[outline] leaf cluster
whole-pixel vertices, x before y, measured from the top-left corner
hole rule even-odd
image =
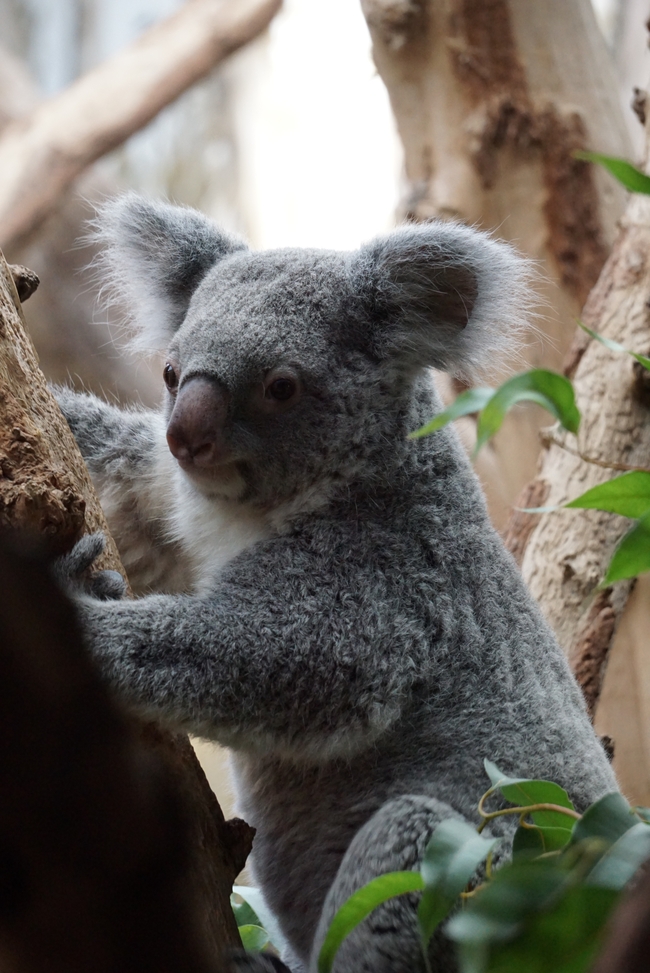
[[[601,944],[605,924],[630,879],[650,854],[649,811],[631,808],[619,793],[609,793],[579,815],[565,790],[552,781],[509,778],[487,759],[484,764],[492,783],[477,805],[482,821],[478,829],[459,819],[444,820],[432,834],[419,871],[393,872],[378,877],[353,894],[334,916],[319,956],[318,973],[330,973],[337,950],[350,932],[384,901],[407,893],[422,892],[417,915],[424,965],[429,970],[428,947],[433,933],[442,926],[444,934],[456,943],[461,973],[587,973]],[[518,817],[510,861],[493,871],[491,858],[500,839],[483,837],[482,830],[492,820],[505,816]],[[500,799],[497,809],[486,810],[487,802],[496,797]],[[479,884],[478,872],[481,868],[485,879]]]

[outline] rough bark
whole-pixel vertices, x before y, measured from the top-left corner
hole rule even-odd
[[[495,231],[534,259],[541,273],[540,297],[544,314],[540,324],[547,341],[531,344],[524,354],[530,365],[558,368],[570,343],[576,319],[607,255],[623,205],[623,192],[572,156],[574,149],[589,147],[620,155],[628,151],[627,133],[622,120],[613,72],[588,0],[550,0],[538,5],[524,0],[360,0],[372,34],[374,59],[386,84],[404,146],[407,187],[403,216],[417,221],[435,216],[457,218]],[[545,419],[540,410],[530,407],[510,416],[501,432],[479,458],[478,469],[485,482],[494,521],[503,525],[514,497],[535,472],[537,431]]]
[[[627,601],[632,582],[621,582],[595,596],[595,589],[604,574],[615,545],[630,523],[623,518],[601,512],[576,510],[544,515],[530,537],[522,564],[524,576],[556,632],[585,688],[591,704],[595,707],[602,672],[615,623]],[[582,417],[578,437],[554,428],[545,438],[547,448],[537,481],[547,484],[547,505],[564,503],[593,486],[612,478],[613,471],[650,467],[650,428],[647,397],[639,392],[639,382],[632,358],[614,353],[588,338],[572,355],[573,382]],[[585,307],[583,318],[591,329],[643,353],[650,350],[648,295],[650,291],[650,200],[635,195],[630,202],[611,255]]]
[[[39,369],[36,354],[26,333],[16,290],[10,270],[0,254],[0,527],[20,527],[39,534],[53,554],[65,551],[85,533],[102,530],[109,542],[97,568],[114,568],[125,574],[86,468],[71,433]],[[202,926],[213,949],[238,944],[238,936],[229,903],[230,888],[250,849],[253,831],[241,822],[226,822],[186,736],[175,736],[151,726],[142,731],[151,748],[164,753],[191,810],[191,832],[196,880],[201,890]]]
[[[63,190],[91,163],[111,150],[151,120],[157,113],[229,55],[263,31],[281,5],[281,0],[188,0],[178,12],[146,32],[132,44],[82,77],[59,95],[39,105],[32,113],[6,125],[0,138],[0,246],[7,247],[34,229],[55,205]]]

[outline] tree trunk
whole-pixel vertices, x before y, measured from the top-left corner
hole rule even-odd
[[[645,685],[650,675],[648,662],[636,652],[637,631],[650,626],[650,608],[647,595],[628,600],[635,583],[627,580],[596,592],[618,540],[629,527],[629,520],[602,512],[572,510],[543,515],[532,528],[521,562],[525,579],[563,645],[599,730],[615,738],[615,766],[627,795],[635,801],[646,801],[650,795],[650,756],[645,739],[650,719]],[[564,503],[627,468],[650,468],[650,384],[647,371],[628,356],[613,353],[594,340],[577,337],[567,363],[583,418],[577,438],[556,428],[549,430],[538,476],[529,489],[549,505]],[[650,352],[648,295],[650,291],[650,197],[637,195],[631,197],[611,254],[585,306],[583,317],[589,328],[643,354]],[[609,680],[603,681],[612,645],[617,658]],[[625,613],[628,618],[614,638]],[[598,703],[603,688],[603,707]]]
[[[541,326],[546,342],[535,341],[524,352],[529,366],[559,367],[571,341],[577,316],[608,254],[625,194],[604,176],[571,157],[574,150],[587,147],[617,155],[628,154],[629,141],[620,110],[612,66],[588,0],[546,0],[541,4],[524,0],[360,0],[372,35],[374,59],[389,93],[405,151],[407,190],[402,215],[416,221],[436,216],[455,218],[492,230],[534,259],[540,272]],[[511,503],[535,471],[538,449],[537,431],[545,421],[540,409],[530,406],[509,416],[500,434],[482,451],[477,467],[485,484],[494,522],[505,524]],[[473,432],[468,419],[463,432],[471,440]]]
[[[102,530],[108,539],[107,548],[96,567],[123,570],[87,470],[72,435],[40,371],[34,349],[24,329],[24,321],[13,277],[0,253],[0,528],[20,528],[39,533],[52,553],[66,552],[83,534]],[[252,844],[252,829],[240,821],[226,822],[187,738],[149,725],[142,727],[143,738],[149,747],[164,755],[191,811],[191,837],[195,879],[201,894],[203,930],[214,952],[240,943],[229,900],[233,880],[242,867]],[[21,286],[27,286],[24,275],[16,275]]]

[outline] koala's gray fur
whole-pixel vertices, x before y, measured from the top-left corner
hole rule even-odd
[[[254,253],[197,213],[128,196],[110,204],[99,220],[112,273],[132,304],[141,346],[164,348],[180,374],[178,401],[192,388],[218,389],[223,408],[217,432],[229,461],[206,471],[182,470],[165,445],[165,432],[174,404],[170,394],[161,412],[119,410],[87,395],[59,390],[59,400],[98,485],[127,568],[144,597],[130,602],[79,598],[79,608],[92,651],[122,695],[141,709],[232,747],[240,811],[257,830],[253,870],[289,941],[294,972],[313,969],[328,920],[352,890],[382,871],[416,867],[434,826],[453,814],[477,821],[476,804],[487,783],[482,762],[486,756],[512,775],[551,778],[566,787],[579,809],[617,786],[561,651],[489,521],[478,482],[452,429],[413,442],[406,437],[441,407],[426,365],[462,373],[489,362],[509,344],[526,311],[525,267],[508,247],[461,225],[438,223],[400,229],[350,254],[302,249]],[[336,973],[413,973],[421,968],[411,896],[378,909],[346,942],[335,963]],[[299,376],[303,395],[292,408],[269,416],[258,411],[265,377],[274,368]],[[438,938],[431,969],[454,969],[448,946]],[[508,834],[512,824],[499,819],[492,832]]]

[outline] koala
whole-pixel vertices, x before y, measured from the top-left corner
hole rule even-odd
[[[452,428],[416,440],[407,437],[441,408],[431,368],[466,376],[489,364],[513,346],[529,307],[527,267],[509,246],[464,225],[442,222],[404,226],[349,253],[303,248],[255,252],[197,212],[129,195],[108,203],[98,218],[108,277],[132,312],[137,348],[165,352],[161,409],[121,409],[88,395],[59,388],[57,397],[93,477],[138,598],[112,601],[80,593],[76,605],[90,650],[115,690],[139,711],[230,747],[239,811],[256,830],[252,870],[287,939],[284,961],[294,973],[312,972],[331,917],[352,892],[382,872],[417,868],[432,832],[442,820],[456,816],[477,824],[476,804],[487,783],[482,762],[486,756],[512,775],[554,779],[567,789],[579,810],[618,786],[565,658],[490,521],[476,476]],[[403,896],[379,908],[349,936],[335,959],[335,973],[413,973],[424,970],[416,928],[417,896]],[[452,950],[439,935],[431,947],[430,968],[448,973],[456,968]],[[501,818],[493,823],[492,834],[511,837],[514,822]]]

